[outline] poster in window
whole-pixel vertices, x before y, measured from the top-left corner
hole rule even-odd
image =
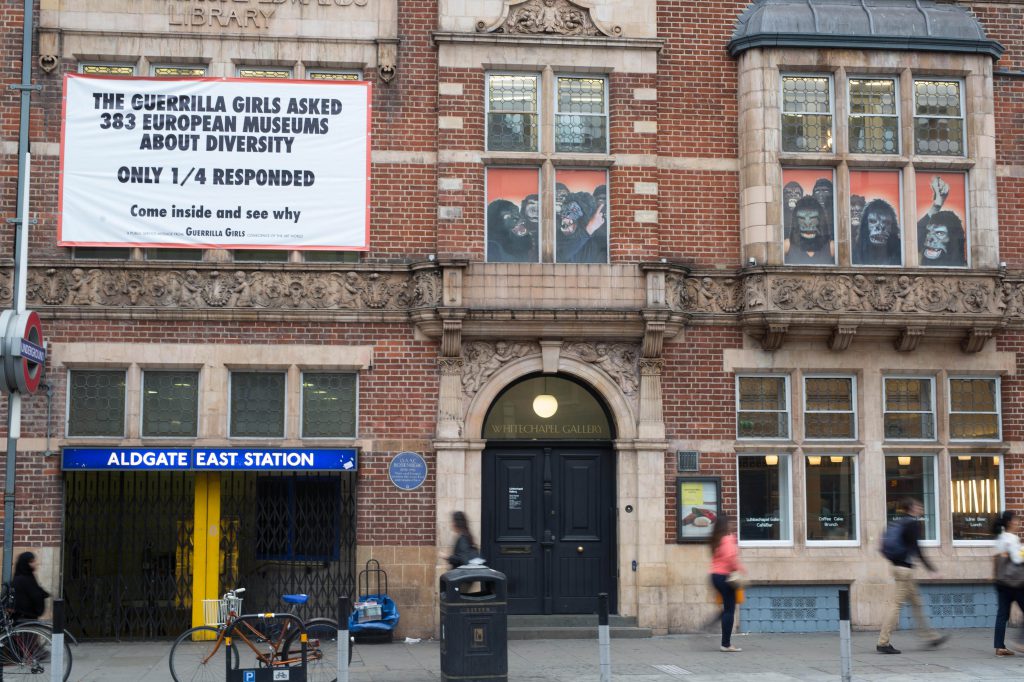
[[[677,542],[703,542],[709,539],[715,522],[720,512],[720,479],[707,477],[699,478],[676,478],[676,489],[677,499],[676,508],[677,530]]]
[[[830,169],[783,169],[783,208],[782,213],[784,262],[788,265],[835,265],[834,218],[834,172]]]
[[[968,227],[966,181],[966,174],[957,172],[923,171],[916,173],[916,198],[918,222],[918,240],[919,264],[924,267],[966,267],[968,254]]]
[[[487,198],[486,221],[487,262],[538,262],[540,250],[539,220],[540,214],[539,187],[539,168],[490,168],[487,172]]]
[[[903,257],[901,230],[899,223],[901,212],[901,184],[899,171],[850,171],[850,227],[852,246],[852,265],[902,265]]]
[[[603,170],[574,170],[557,170],[555,190],[555,210],[556,228],[555,232],[556,262],[565,263],[606,263],[608,259],[608,242],[609,228],[607,172]]]

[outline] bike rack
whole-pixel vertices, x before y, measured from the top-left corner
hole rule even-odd
[[[275,682],[279,681],[296,682],[307,682],[307,652],[306,629],[302,620],[293,614],[287,613],[245,614],[235,619],[227,628],[225,634],[225,658],[226,682]],[[259,668],[232,668],[232,659],[231,652],[233,631],[240,622],[263,620],[280,619],[294,621],[301,636],[301,665],[263,667]]]

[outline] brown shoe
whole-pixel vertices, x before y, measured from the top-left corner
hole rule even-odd
[[[995,654],[997,657],[1008,656],[1014,656],[1015,654],[1014,652],[1006,648],[998,648],[995,650]]]

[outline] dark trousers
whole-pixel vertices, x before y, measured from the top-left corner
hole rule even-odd
[[[996,649],[1005,648],[1005,633],[1010,614],[1012,603],[1016,602],[1020,608],[1024,611],[1024,589],[1007,587],[997,584],[995,586],[998,598],[998,607],[995,625],[994,640],[994,645]]]
[[[728,648],[731,644],[731,636],[734,625],[736,601],[736,592],[732,585],[727,582],[728,574],[711,574],[712,584],[721,596],[722,600],[722,615],[721,619],[722,629],[722,634],[721,645]]]

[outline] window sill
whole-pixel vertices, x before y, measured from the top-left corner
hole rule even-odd
[[[563,167],[608,168],[615,165],[616,159],[614,155],[603,153],[585,154],[577,153],[512,152],[508,151],[491,151],[482,153],[481,160],[484,166],[537,166],[549,160],[556,166]]]

